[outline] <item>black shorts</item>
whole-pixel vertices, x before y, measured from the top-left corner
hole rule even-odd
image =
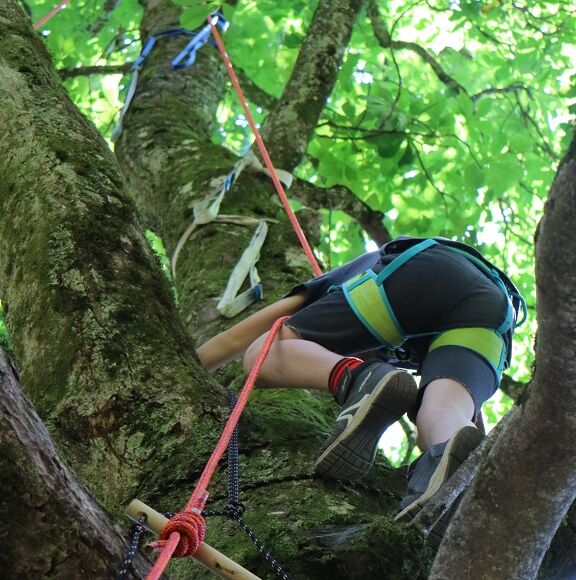
[[[501,366],[496,361],[503,361],[510,346],[510,333],[495,341],[495,331],[504,321],[507,311],[507,302],[502,290],[464,257],[443,246],[435,246],[416,255],[384,281],[384,285],[391,307],[400,325],[407,335],[411,335],[402,346],[418,364],[421,377],[420,399],[426,386],[435,379],[450,378],[460,382],[473,397],[476,413],[498,388]],[[305,339],[317,343],[334,352],[347,356],[381,348],[381,344],[355,315],[341,290],[336,289],[296,313],[287,323]],[[470,346],[476,339],[481,342],[485,335],[489,337],[496,351],[487,356],[484,350]],[[473,339],[464,347],[457,338],[464,334]],[[409,415],[413,418],[417,411],[416,407]]]

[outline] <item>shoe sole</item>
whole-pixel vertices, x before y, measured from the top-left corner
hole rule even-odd
[[[379,440],[383,432],[403,415],[415,403],[417,391],[416,384],[412,376],[404,371],[392,371],[383,377],[368,398],[357,411],[349,425],[320,456],[315,465],[315,473],[336,479],[354,480],[365,476],[370,470],[374,461]]]
[[[424,504],[432,498],[438,491],[443,484],[468,457],[473,450],[483,441],[484,436],[480,431],[473,427],[465,427],[458,432],[448,443],[446,447],[439,463],[431,478],[428,486],[422,495],[395,516],[395,521],[411,521],[422,508]]]

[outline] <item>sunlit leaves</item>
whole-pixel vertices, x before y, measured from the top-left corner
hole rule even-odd
[[[43,37],[53,57],[56,69],[67,69],[81,66],[122,64],[133,61],[139,53],[140,49],[138,28],[142,12],[141,8],[137,0],[123,0],[114,4],[103,0],[96,0],[89,3],[70,2],[68,6],[53,17],[39,32]],[[118,98],[119,85],[122,81],[121,75],[113,75],[105,77],[97,76],[68,79],[65,84],[77,106],[88,116],[105,135],[109,135],[114,124],[121,104]],[[55,0],[32,0],[28,2],[32,10],[34,20],[38,20],[56,4]],[[113,6],[113,10],[105,12],[106,4]]]

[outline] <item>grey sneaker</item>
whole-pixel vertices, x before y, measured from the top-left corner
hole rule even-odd
[[[447,442],[438,444],[432,447],[413,462],[408,473],[409,481],[407,493],[401,504],[401,510],[395,517],[395,521],[411,521],[421,509],[425,503],[429,500],[468,457],[473,450],[477,448],[485,436],[475,427],[469,426],[461,429]]]
[[[386,363],[376,363],[366,366],[353,381],[349,373],[341,382],[334,398],[344,407],[336,420],[335,428],[322,447],[322,452],[314,466],[317,474],[337,479],[352,480],[361,478],[369,472],[375,459],[378,442],[384,431],[401,417],[416,401],[417,389],[415,381],[411,375]]]

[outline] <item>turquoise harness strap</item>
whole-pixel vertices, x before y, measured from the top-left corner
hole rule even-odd
[[[376,282],[377,276],[370,268],[366,273],[360,274],[342,285],[342,289],[345,297],[352,310],[368,331],[380,342],[388,348],[396,348],[404,342],[404,334],[390,306],[383,287]]]
[[[405,251],[396,258],[381,271],[379,273],[375,281],[380,285],[392,274],[409,260],[419,253],[432,246],[439,243],[433,239],[428,239],[412,247]]]
[[[514,309],[510,295],[497,270],[491,269],[479,259],[464,250],[446,245],[447,248],[462,255],[476,266],[500,288],[506,298],[507,304],[507,309],[504,321],[496,331],[498,334],[502,335],[514,326]],[[522,323],[525,319],[523,317]]]
[[[432,239],[428,239],[407,250],[397,257],[380,272],[376,274],[371,270],[354,278],[343,285],[343,292],[350,306],[356,315],[370,333],[374,336],[384,345],[391,348],[399,347],[407,338],[391,306],[382,282],[391,275],[410,259],[420,252],[438,243]]]

